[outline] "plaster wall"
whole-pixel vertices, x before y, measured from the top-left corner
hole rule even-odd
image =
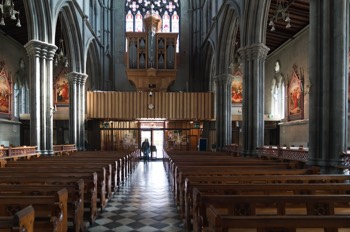
[[[275,71],[274,69],[276,60],[280,62],[280,73],[283,75],[285,86],[288,84],[293,72],[293,66],[296,65],[299,73],[304,75],[304,119],[288,121],[287,108],[287,101],[286,104],[285,117],[281,120],[280,127],[280,144],[292,145],[296,146],[301,145],[307,146],[309,133],[308,134],[309,102],[309,75],[308,66],[309,34],[308,28],[307,28],[288,41],[273,53],[268,56],[266,60],[265,73],[265,112],[264,110],[265,115],[271,114],[271,100],[272,96],[271,91],[271,87],[272,81],[275,75]]]

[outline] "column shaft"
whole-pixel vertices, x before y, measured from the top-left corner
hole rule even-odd
[[[265,63],[266,56],[269,49],[263,44],[255,44],[250,46],[245,47],[238,50],[242,58],[243,64],[243,105],[242,109],[243,123],[243,153],[246,155],[256,155],[256,148],[264,145],[264,85]]]
[[[69,107],[70,122],[69,120],[70,130],[69,134],[70,136],[70,143],[74,143],[78,150],[84,150],[85,134],[85,125],[84,127],[85,119],[85,83],[88,75],[82,73],[72,72],[67,75],[68,77],[70,89],[70,100]]]
[[[216,87],[216,124],[217,146],[217,150],[221,150],[224,146],[232,143],[232,127],[231,104],[231,89],[233,77],[229,74],[224,74],[215,77]]]
[[[332,172],[336,170],[331,167],[340,162],[339,153],[347,151],[348,109],[348,101],[347,97],[348,93],[348,34],[348,1],[344,0],[331,1],[331,0],[320,1],[316,0],[310,0],[310,44],[309,59],[310,81],[311,85],[310,92],[309,149],[310,157],[309,164],[321,166],[322,172]]]
[[[53,75],[52,67],[53,57],[57,48],[55,45],[50,44],[40,41],[33,40],[28,42],[25,46],[30,60],[29,71],[30,95],[30,119],[31,117],[30,126],[31,140],[30,144],[37,147],[41,154],[53,154],[53,121],[52,117],[53,101],[53,87],[52,83]]]

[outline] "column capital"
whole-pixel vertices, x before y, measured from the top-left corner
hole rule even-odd
[[[71,81],[75,83],[79,83],[84,84],[86,83],[86,79],[88,78],[88,75],[83,73],[75,72],[69,72],[71,73],[67,73],[66,75],[69,81]]]
[[[245,47],[239,48],[238,51],[241,56],[243,60],[248,60],[261,59],[265,59],[267,56],[268,51],[270,50],[266,45],[262,43],[257,43],[259,44],[255,44]]]
[[[232,83],[233,79],[233,76],[231,74],[227,73],[228,74],[221,74],[214,77],[214,79],[215,83],[219,84],[223,84],[225,85],[231,83]]]
[[[51,60],[53,60],[56,50],[58,49],[56,45],[52,44],[51,44],[37,40],[32,40],[27,43],[24,46],[26,49],[29,56],[34,56]]]
[[[83,73],[80,73],[80,79],[79,77],[80,84],[85,85],[86,81],[88,77],[88,75]]]

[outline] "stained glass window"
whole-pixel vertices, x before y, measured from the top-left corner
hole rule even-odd
[[[158,18],[162,19],[161,32],[174,32],[179,33],[179,29],[180,1],[178,0],[126,0],[125,11],[126,27],[126,31],[139,32],[143,31],[143,19],[148,16],[152,15]]]

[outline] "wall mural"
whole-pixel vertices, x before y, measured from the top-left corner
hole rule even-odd
[[[5,67],[5,63],[4,61],[0,61],[0,114],[10,114],[11,110],[11,92],[12,94],[11,87],[10,76],[8,72],[6,71]]]
[[[66,76],[66,69],[63,69],[61,73],[56,77],[54,84],[55,102],[55,104],[68,104],[69,102],[69,85],[68,80]]]
[[[235,74],[233,76],[231,91],[232,95],[232,104],[242,103],[243,99],[243,85],[242,72],[241,74],[240,70],[237,70]]]
[[[293,65],[293,69],[292,74],[290,78],[288,77],[289,82],[287,94],[288,104],[288,119],[290,120],[303,119],[304,117],[304,95],[303,91],[304,85],[303,87],[304,77],[303,73],[300,69],[300,74],[296,65]]]

